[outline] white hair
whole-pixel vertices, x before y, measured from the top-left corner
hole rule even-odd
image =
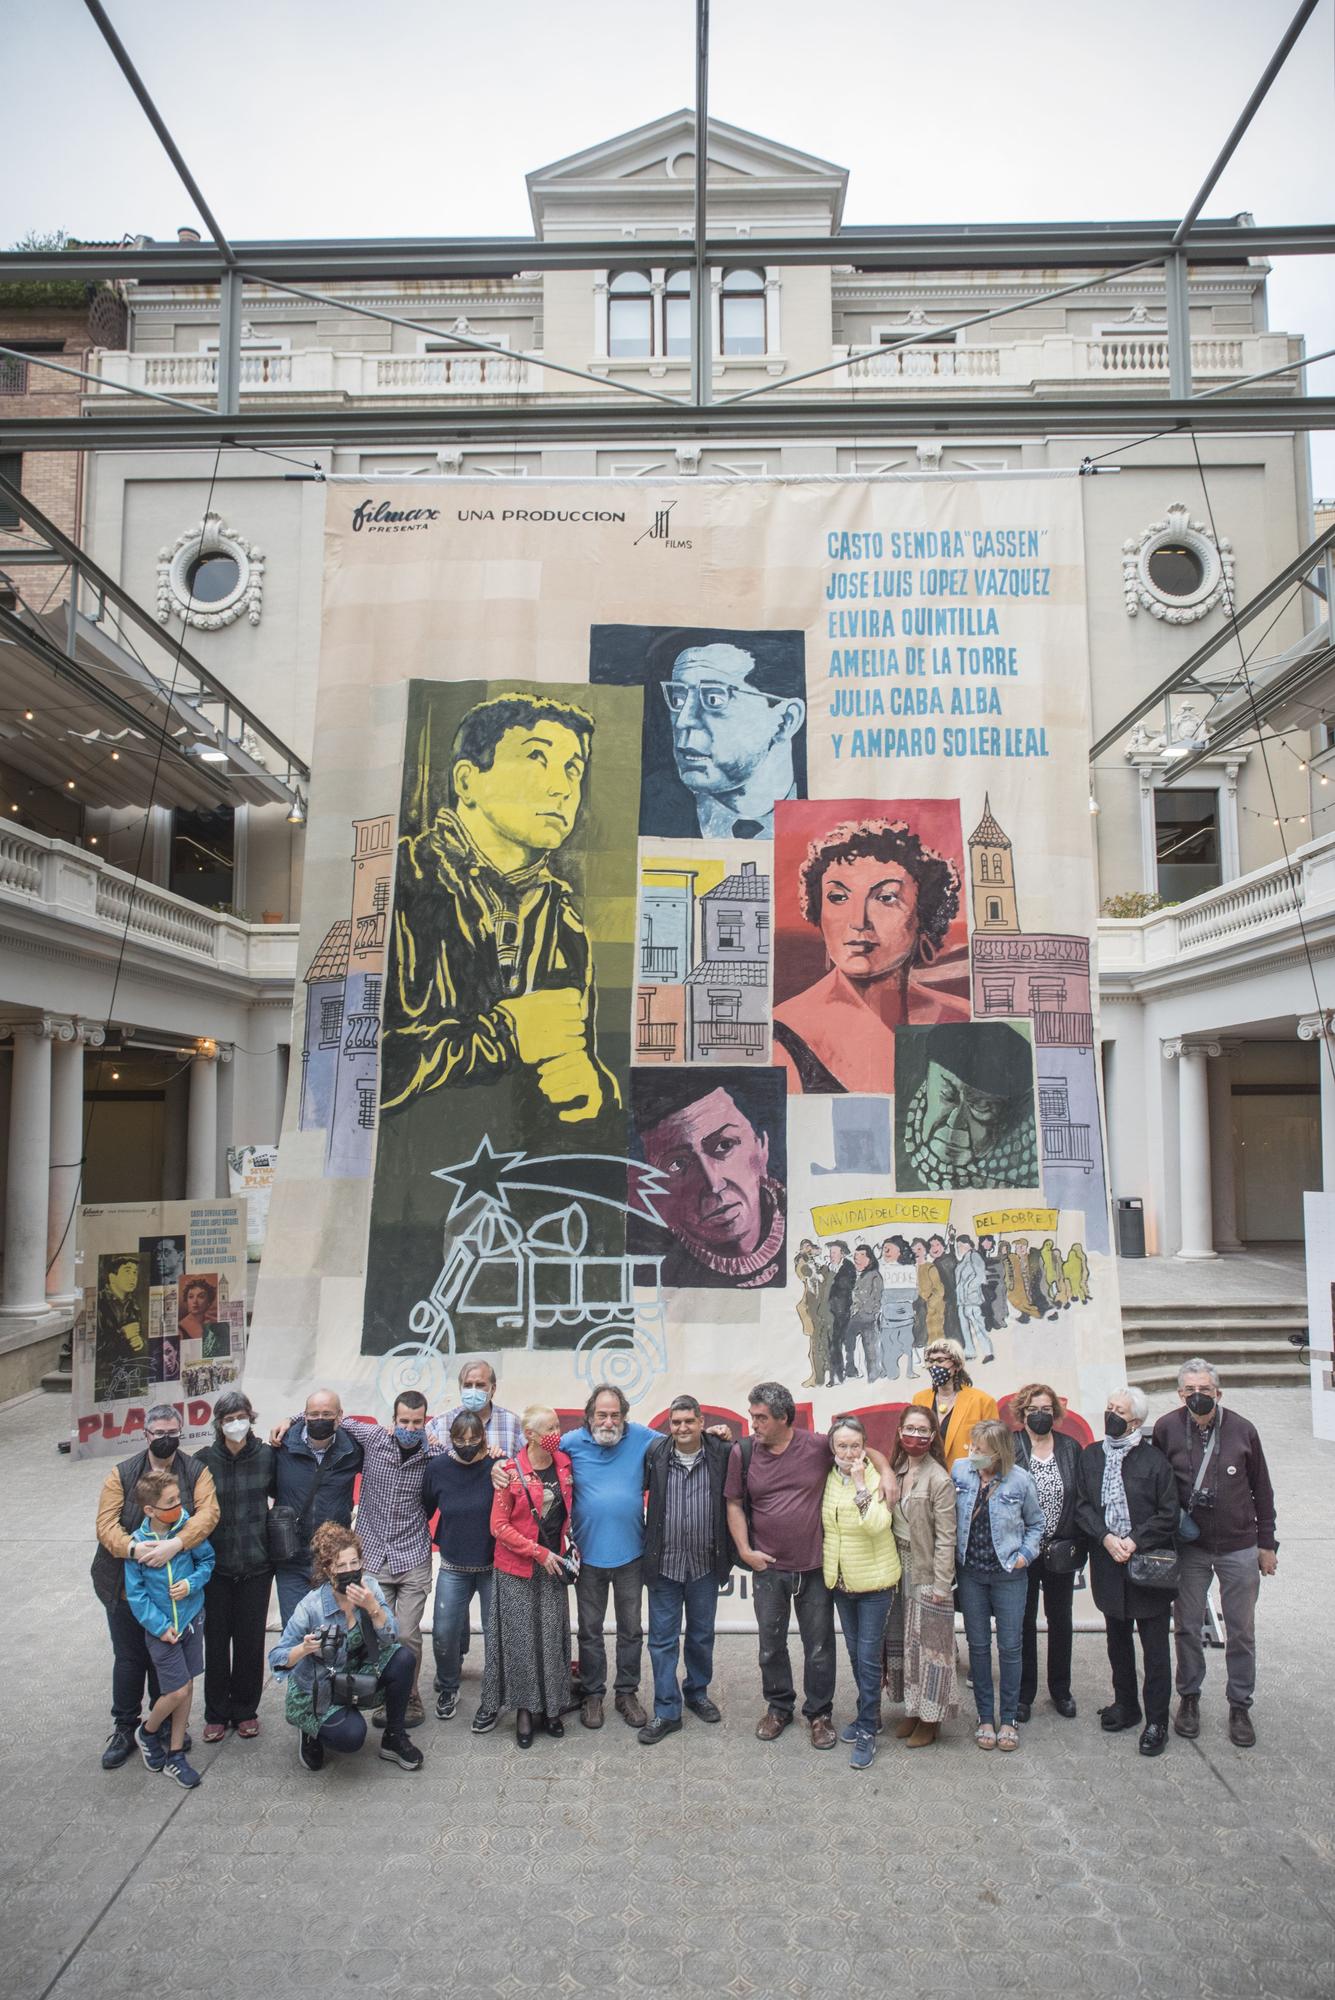
[[[1148,1401],[1143,1391],[1129,1384],[1114,1393],[1119,1397],[1126,1399],[1129,1404],[1134,1422],[1138,1425],[1143,1425],[1148,1414]]]
[[[1184,1361],[1178,1370],[1177,1383],[1179,1390],[1183,1388],[1188,1375],[1202,1373],[1206,1374],[1216,1389],[1220,1387],[1220,1379],[1217,1369],[1207,1360],[1202,1357],[1196,1357]]]

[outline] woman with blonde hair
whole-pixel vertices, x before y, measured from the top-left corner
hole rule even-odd
[[[1028,1568],[1040,1551],[1044,1517],[1032,1476],[1016,1466],[1014,1438],[1008,1426],[995,1417],[972,1426],[967,1459],[951,1468],[956,1490],[957,1581],[967,1640],[978,1723],[975,1739],[980,1749],[1018,1750],[1018,1712]],[[994,1617],[1000,1670],[1000,1728],[996,1728],[991,1642]]]
[[[915,1393],[913,1404],[931,1408],[937,1424],[948,1470],[967,1453],[969,1437],[974,1426],[983,1421],[997,1420],[999,1413],[995,1400],[984,1391],[975,1387],[966,1369],[963,1347],[956,1341],[942,1337],[930,1338],[923,1357],[932,1385]]]
[[[488,1618],[481,1710],[492,1716],[507,1708],[516,1711],[516,1742],[521,1749],[532,1746],[536,1717],[549,1737],[564,1737],[563,1713],[571,1701],[570,1626],[567,1591],[572,1572],[567,1557],[573,1501],[571,1458],[559,1448],[561,1425],[554,1409],[534,1403],[520,1418],[526,1444],[506,1467],[510,1482],[494,1493],[491,1518],[494,1547],[494,1586]]]
[[[880,1473],[867,1457],[865,1425],[855,1415],[835,1419],[828,1436],[834,1462],[826,1480],[822,1503],[824,1581],[831,1591],[849,1655],[858,1695],[857,1719],[843,1730],[841,1739],[852,1744],[850,1767],[863,1770],[872,1764],[881,1723],[882,1659],[886,1621],[901,1571],[889,1508],[881,1492]]]
[[[899,1479],[899,1495],[893,1511],[893,1525],[901,1566],[901,1585],[887,1621],[884,1681],[891,1700],[904,1704],[904,1714],[894,1733],[911,1748],[927,1747],[937,1740],[940,1723],[957,1714],[953,1586],[955,1574],[956,1504],[953,1484],[947,1469],[933,1410],[911,1403],[901,1414],[892,1466]]]

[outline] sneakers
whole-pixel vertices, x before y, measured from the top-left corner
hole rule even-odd
[[[164,1774],[174,1779],[182,1788],[191,1789],[198,1787],[202,1781],[202,1777],[187,1760],[184,1749],[167,1756],[161,1767]]]
[[[325,1758],[324,1745],[315,1737],[298,1730],[298,1747],[299,1759],[304,1768],[312,1772],[317,1772],[323,1769]]]
[[[150,1732],[142,1722],[136,1729],[135,1738],[145,1765],[151,1771],[158,1772],[162,1771],[167,1760],[167,1749],[161,1731]]]
[[[876,1749],[875,1736],[856,1732],[850,1759],[850,1767],[854,1769],[866,1769],[872,1764]]]
[[[396,1734],[387,1730],[382,1737],[379,1753],[381,1759],[394,1762],[404,1769],[415,1772],[422,1768],[424,1761],[422,1753],[405,1733]]]
[[[459,1697],[457,1691],[438,1693],[435,1705],[435,1711],[436,1719],[440,1721],[448,1721],[454,1718],[457,1711]]]
[[[407,1727],[419,1726],[425,1722],[425,1712],[419,1697],[413,1694],[408,1701],[405,1718]]]
[[[112,1770],[122,1767],[128,1760],[135,1746],[135,1735],[117,1726],[109,1736],[101,1756],[101,1769]]]
[[[652,1746],[662,1741],[667,1735],[680,1731],[682,1727],[682,1719],[680,1715],[671,1717],[655,1714],[652,1720],[647,1722],[638,1732],[638,1741],[642,1744]]]
[[[471,1733],[480,1734],[488,1733],[496,1728],[499,1719],[498,1713],[480,1706],[475,1713],[471,1725]]]

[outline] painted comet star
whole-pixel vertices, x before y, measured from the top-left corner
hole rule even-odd
[[[469,1160],[433,1170],[432,1176],[455,1188],[446,1220],[451,1222],[477,1199],[493,1210],[510,1213],[509,1191],[517,1189],[599,1202],[663,1226],[657,1200],[668,1188],[668,1178],[661,1170],[613,1155],[581,1154],[534,1158],[522,1152],[497,1152],[485,1134]]]

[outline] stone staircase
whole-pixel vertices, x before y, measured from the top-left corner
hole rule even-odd
[[[1308,1317],[1304,1302],[1248,1304],[1230,1300],[1209,1304],[1125,1304],[1122,1316],[1128,1380],[1149,1393],[1175,1390],[1178,1367],[1187,1359],[1202,1355],[1218,1368],[1224,1388],[1307,1388],[1311,1377],[1292,1335],[1306,1342]]]

